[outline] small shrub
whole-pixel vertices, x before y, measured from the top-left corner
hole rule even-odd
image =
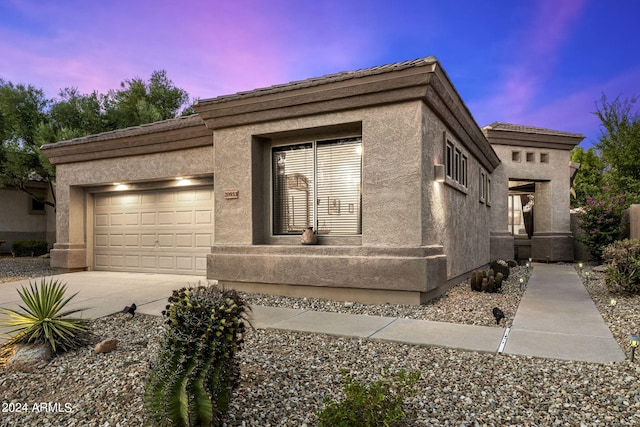
[[[632,293],[640,293],[640,240],[636,239],[626,239],[621,241],[617,241],[605,247],[602,252],[602,257],[606,264],[605,283],[608,289],[615,291],[624,291]]]
[[[13,254],[17,257],[34,257],[43,255],[48,253],[48,242],[41,240],[21,240],[13,242],[12,246],[12,250]]]
[[[320,420],[319,427],[361,427],[394,426],[407,416],[403,409],[405,397],[415,396],[418,391],[416,384],[421,375],[419,371],[408,373],[403,369],[392,377],[386,368],[382,379],[368,385],[355,380],[344,371],[342,373],[343,391],[345,395],[345,399],[339,402],[325,399],[325,408],[317,414]]]
[[[18,333],[9,339],[3,346],[12,346],[16,344],[37,344],[48,343],[53,352],[73,350],[88,344],[92,337],[90,330],[90,319],[73,317],[71,315],[84,310],[85,309],[77,309],[61,312],[77,293],[65,299],[66,285],[52,279],[48,282],[43,278],[39,286],[29,281],[29,290],[23,286],[18,292],[21,299],[25,306],[20,306],[23,312],[5,308],[0,308],[0,312],[8,316],[0,324],[6,327],[17,327],[8,333]]]
[[[159,354],[146,386],[144,399],[145,407],[155,426],[222,426],[222,419],[228,409],[232,391],[239,385],[240,371],[239,361],[235,357],[242,344],[244,331],[243,314],[248,308],[238,294],[232,290],[221,291],[215,286],[199,286],[174,291],[163,314],[167,326]]]

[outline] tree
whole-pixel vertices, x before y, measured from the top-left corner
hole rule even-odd
[[[33,198],[48,205],[55,206],[54,202],[45,200],[37,194],[31,191],[29,183],[36,180],[50,183],[53,176],[53,169],[49,162],[40,154],[40,147],[43,142],[41,137],[48,125],[48,118],[46,110],[50,102],[45,96],[43,91],[32,86],[16,85],[0,79],[0,187],[10,185],[28,194]]]
[[[600,151],[600,155],[605,167],[607,183],[618,192],[627,193],[640,193],[640,187],[640,133],[640,112],[635,108],[638,98],[634,97],[624,100],[617,97],[610,103],[604,94],[596,105],[597,109],[595,113],[601,122],[601,133],[597,147]]]
[[[193,108],[187,106],[189,96],[185,90],[176,87],[163,70],[153,72],[149,82],[136,78],[122,82],[119,90],[112,90],[103,95],[95,91],[89,94],[80,94],[77,88],[65,88],[60,91],[58,99],[48,100],[43,91],[32,86],[16,85],[0,79],[0,187],[10,185],[28,194],[36,200],[55,207],[55,201],[48,201],[29,190],[29,183],[35,180],[47,181],[53,191],[52,183],[55,178],[55,170],[46,157],[41,154],[40,147],[45,144],[177,117],[182,112],[191,112]]]
[[[167,78],[165,70],[153,72],[148,83],[139,78],[128,80],[121,83],[121,90],[110,90],[105,99],[105,108],[107,120],[109,127],[116,129],[173,118],[178,116],[182,108],[187,104],[189,97],[187,92],[174,86],[173,82]]]
[[[571,161],[581,164],[575,176],[573,183],[574,196],[571,200],[571,206],[574,207],[584,206],[588,198],[597,194],[601,191],[603,184],[603,180],[604,164],[593,146],[585,151],[582,147],[576,146],[571,152]]]
[[[582,232],[577,236],[587,247],[593,257],[597,260],[601,260],[603,250],[605,246],[623,238],[622,218],[624,210],[640,200],[640,115],[634,108],[637,101],[636,97],[624,100],[619,97],[610,103],[604,95],[596,104],[597,110],[594,114],[601,120],[601,134],[597,145],[598,153],[593,149],[586,150],[576,149],[572,152],[572,160],[583,164],[579,170],[574,181],[578,204],[581,208],[579,215],[579,221]]]

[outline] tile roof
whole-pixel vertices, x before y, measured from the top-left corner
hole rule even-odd
[[[581,134],[560,131],[530,126],[500,122],[493,122],[482,129],[504,131],[519,132],[533,134],[544,135],[563,136],[579,138],[585,138],[585,136]]]
[[[199,100],[198,103],[203,104],[218,103],[232,100],[248,98],[289,91],[304,88],[318,86],[324,84],[359,78],[412,68],[432,65],[438,63],[437,57],[430,56],[429,57],[421,58],[390,64],[352,71],[340,72],[323,76],[266,87],[213,98]]]
[[[109,140],[134,136],[138,136],[157,132],[168,131],[188,127],[199,125],[205,126],[204,121],[196,114],[192,114],[162,121],[144,124],[137,126],[110,131],[86,136],[44,145],[42,149],[52,148],[60,146],[67,146],[91,142]]]

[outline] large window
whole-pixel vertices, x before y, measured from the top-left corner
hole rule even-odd
[[[300,234],[306,227],[313,227],[319,234],[332,235],[354,235],[361,234],[361,184],[362,150],[361,137],[315,141],[301,144],[273,147],[272,152],[273,188],[273,233],[277,235]]]

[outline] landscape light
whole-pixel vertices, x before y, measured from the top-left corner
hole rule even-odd
[[[631,361],[634,362],[635,358],[635,351],[638,346],[640,342],[640,336],[636,334],[633,334],[629,336],[630,344],[632,348],[632,354]]]
[[[615,307],[617,303],[617,300],[612,298],[610,301],[611,316],[612,314],[613,316],[613,312]]]
[[[590,273],[591,272],[587,271],[584,273],[585,275],[587,283],[589,280]]]
[[[521,278],[519,279],[521,291],[523,289],[524,285],[524,278]]]

